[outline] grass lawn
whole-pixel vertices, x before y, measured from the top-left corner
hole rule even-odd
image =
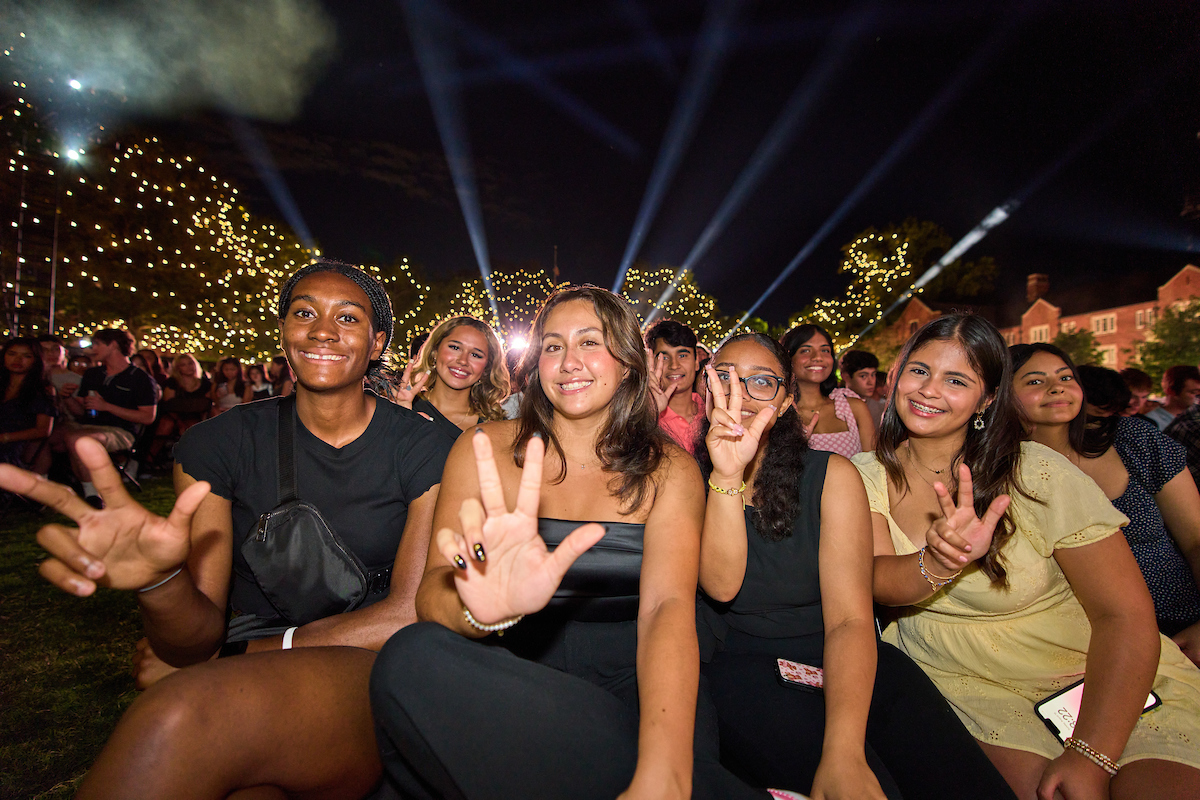
[[[64,594],[41,579],[36,570],[44,555],[34,539],[39,527],[59,517],[50,512],[8,511],[0,515],[0,798],[69,798],[122,714],[136,696],[131,675],[131,658],[135,642],[142,636],[136,601],[131,593],[101,590],[91,598],[79,599]],[[144,482],[144,491],[134,497],[156,513],[167,514],[175,497],[168,477]]]

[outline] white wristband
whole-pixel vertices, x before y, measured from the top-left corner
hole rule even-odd
[[[292,649],[292,645],[294,634],[298,626],[294,626],[287,629],[283,635],[282,650]]]

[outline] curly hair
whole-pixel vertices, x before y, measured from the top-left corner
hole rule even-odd
[[[455,329],[466,326],[480,332],[487,343],[487,363],[480,379],[470,387],[469,406],[472,413],[486,420],[498,420],[506,418],[501,405],[510,393],[510,382],[502,345],[496,333],[487,323],[469,316],[455,316],[438,323],[428,336],[417,357],[414,372],[426,372],[430,376],[422,393],[427,393],[437,382],[436,364],[437,354],[442,343]]]
[[[590,304],[600,321],[606,350],[625,368],[625,374],[608,405],[608,416],[596,439],[595,450],[603,470],[613,475],[614,493],[628,512],[638,509],[653,497],[657,488],[654,478],[666,455],[669,446],[667,435],[659,428],[657,408],[649,390],[650,375],[637,317],[629,303],[611,292],[591,285],[564,288],[547,299],[534,320],[529,343],[518,366],[518,378],[526,387],[521,405],[513,451],[515,463],[523,467],[525,446],[535,434],[543,437],[548,447],[562,457],[564,453],[554,429],[554,408],[542,385],[539,364],[546,321],[555,308],[567,302],[582,301]],[[566,478],[565,463],[557,482]]]
[[[834,361],[829,376],[818,386],[823,397],[828,397],[837,386],[838,381],[837,372],[836,354],[831,335],[823,328],[814,324],[802,324],[791,329],[781,338],[780,343],[787,357],[789,368],[792,360],[801,346],[817,335],[821,336],[829,343],[831,354]]]
[[[768,351],[769,356],[778,362],[786,396],[791,396],[794,402],[776,421],[767,434],[766,449],[756,475],[754,484],[752,521],[760,536],[769,541],[779,541],[791,536],[793,525],[800,511],[800,497],[798,489],[808,445],[795,404],[795,383],[790,361],[781,345],[766,335],[751,332],[734,336],[727,340],[712,358],[715,364],[721,351],[738,342],[751,341]],[[705,441],[710,425],[705,418],[697,435],[694,450],[705,481],[711,475],[712,465]],[[776,404],[783,402],[777,397]]]
[[[897,410],[897,390],[900,379],[913,353],[930,342],[943,341],[955,343],[962,348],[972,369],[984,385],[983,397],[993,400],[979,418],[985,423],[981,431],[967,422],[963,446],[952,462],[954,466],[965,463],[971,470],[975,513],[982,517],[993,500],[1003,494],[1019,493],[1030,500],[1035,500],[1019,484],[1018,470],[1023,436],[1022,416],[1012,385],[1012,366],[1003,338],[991,323],[976,315],[950,314],[933,319],[920,329],[908,340],[893,366],[894,379],[877,435],[876,456],[883,465],[891,483],[905,491],[909,489],[903,467],[897,455],[897,448],[908,439],[908,432]],[[980,568],[995,585],[1007,587],[1007,575],[1001,550],[1015,532],[1011,505],[998,523],[987,554],[980,562]],[[948,488],[952,494],[957,490],[957,469],[953,469]]]

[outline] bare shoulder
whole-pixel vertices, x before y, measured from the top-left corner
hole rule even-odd
[[[701,475],[698,463],[692,455],[672,440],[668,444],[663,461],[655,475],[659,485],[664,487],[673,483],[678,482],[685,486],[701,483]]]
[[[843,498],[861,494],[865,495],[862,477],[858,468],[849,459],[837,454],[830,454],[827,465],[822,497]]]

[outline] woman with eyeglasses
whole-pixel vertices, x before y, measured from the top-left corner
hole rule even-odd
[[[842,456],[810,448],[794,402],[791,361],[780,345],[764,335],[751,333],[733,337],[715,354],[706,370],[712,402],[695,450],[709,484],[700,555],[699,583],[705,594],[698,610],[702,667],[718,710],[723,759],[733,771],[758,786],[788,786],[821,798],[1012,798],[1012,794],[931,682],[914,663],[892,646],[877,642],[872,614],[872,531],[866,492],[855,467]],[[927,762],[930,752],[938,755],[935,780]],[[790,675],[800,675],[802,683],[788,683]],[[823,670],[823,687],[812,679]]]

